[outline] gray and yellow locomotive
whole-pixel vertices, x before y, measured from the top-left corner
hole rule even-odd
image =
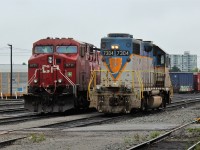
[[[100,48],[101,60],[102,60],[100,65],[101,69],[92,71],[91,77],[88,88],[88,97],[90,101],[90,107],[95,107],[99,112],[108,113],[129,113],[133,109],[139,109],[143,110],[152,109],[156,109],[166,107],[166,103],[167,104],[171,103],[171,96],[172,92],[171,83],[170,79],[168,65],[169,67],[169,59],[168,54],[163,51],[160,47],[154,44],[150,41],[144,41],[140,39],[134,39],[132,35],[129,34],[113,33],[106,37],[101,39],[101,50]]]

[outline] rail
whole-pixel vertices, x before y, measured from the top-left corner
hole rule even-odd
[[[183,125],[177,127],[161,135],[157,137],[147,141],[139,144],[130,148],[126,149],[129,150],[133,150],[145,148],[145,147],[150,145],[159,141],[161,141],[165,139],[167,137],[172,133],[187,126],[192,124],[195,123],[199,122],[199,118],[197,119],[196,119],[190,122]]]
[[[199,141],[193,145],[186,150],[192,150],[198,145],[200,145],[200,141]]]

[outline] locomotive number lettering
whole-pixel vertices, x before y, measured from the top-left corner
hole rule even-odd
[[[42,68],[42,73],[54,73],[52,72],[56,69],[57,70],[59,70],[59,66],[57,65],[52,66],[48,65],[43,65]]]
[[[129,51],[125,50],[127,51],[122,51],[118,50],[117,52],[116,50],[116,55],[119,56],[129,56]]]
[[[108,50],[104,50],[103,53],[104,56],[113,56],[114,55],[114,51]]]

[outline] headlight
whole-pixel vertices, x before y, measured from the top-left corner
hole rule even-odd
[[[51,63],[53,63],[53,57],[51,56],[48,57],[48,62]]]
[[[96,85],[96,89],[99,90],[101,89],[101,86],[100,85]]]
[[[101,86],[100,85],[96,85],[96,89],[99,94],[101,91]]]
[[[37,79],[34,79],[34,82],[35,84],[39,82],[38,81]]]
[[[111,45],[111,49],[119,49],[119,45]]]
[[[119,46],[117,45],[115,45],[115,49],[119,49]]]
[[[58,79],[58,83],[62,83],[62,79]]]

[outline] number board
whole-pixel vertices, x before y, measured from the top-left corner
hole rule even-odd
[[[114,55],[114,51],[112,50],[104,50],[103,53],[104,56],[113,56]]]
[[[104,50],[103,52],[103,56],[114,56],[115,53],[116,55],[117,56],[129,56],[130,55],[128,50],[116,50],[116,52],[112,50]]]
[[[123,51],[119,50],[117,50],[116,53],[117,56],[129,56],[129,51],[127,50]]]

